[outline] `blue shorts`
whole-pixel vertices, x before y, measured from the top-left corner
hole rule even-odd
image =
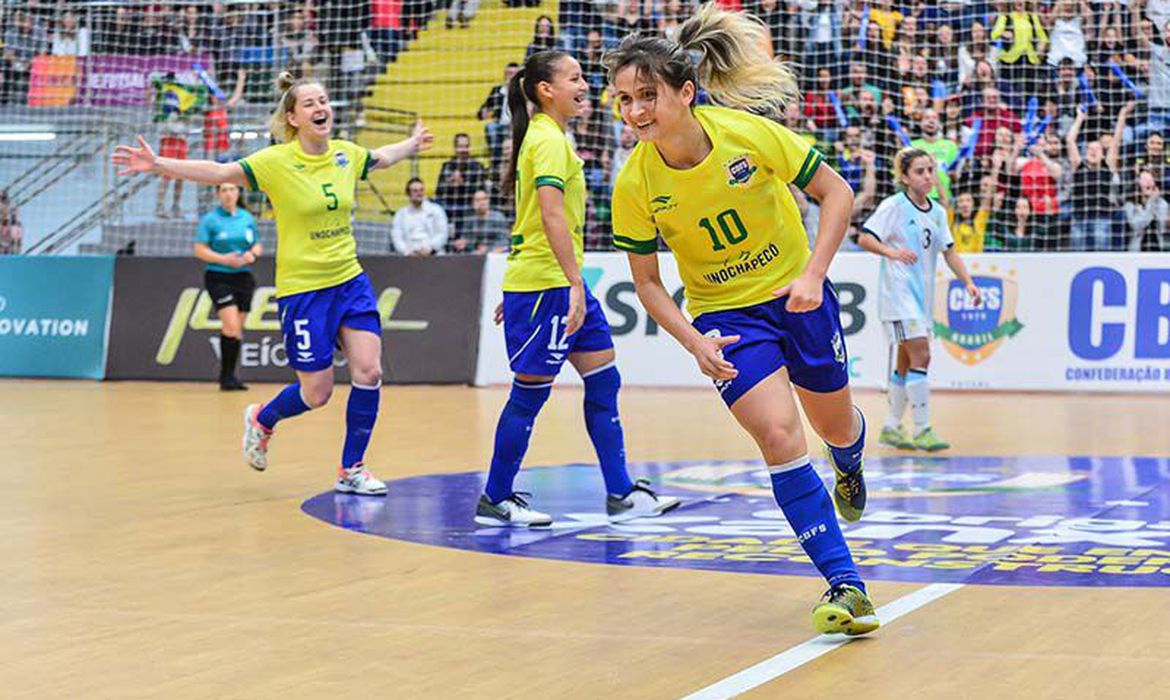
[[[541,376],[556,376],[571,353],[599,351],[614,348],[609,324],[599,303],[586,285],[585,292],[585,319],[582,327],[571,336],[566,337],[564,331],[569,305],[569,288],[565,287],[536,292],[504,292],[504,327],[510,368],[514,373]]]
[[[785,308],[787,296],[746,308],[703,313],[693,321],[694,327],[706,336],[741,336],[739,341],[723,348],[723,357],[738,369],[738,376],[731,380],[714,382],[725,403],[730,406],[753,387],[782,367],[787,367],[792,384],[820,394],[836,391],[848,385],[848,361],[840,319],[839,303],[833,285],[826,279],[822,304],[818,309],[804,313],[790,313]]]
[[[381,319],[373,289],[365,272],[340,285],[279,298],[278,305],[285,349],[290,367],[298,371],[309,372],[322,370],[332,366],[334,349],[338,343],[340,328],[345,327],[381,335]]]

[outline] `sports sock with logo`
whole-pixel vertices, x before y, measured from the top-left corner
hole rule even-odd
[[[820,478],[813,469],[807,456],[802,457],[786,464],[769,466],[774,497],[784,514],[803,549],[830,586],[846,583],[865,591],[865,586],[857,570],[837,520],[829,493]]]
[[[301,387],[299,383],[293,383],[285,387],[271,400],[264,405],[257,416],[257,421],[263,426],[271,430],[281,420],[297,416],[307,411],[311,408],[303,399],[301,392]]]
[[[616,496],[624,496],[632,490],[633,484],[627,471],[623,432],[618,410],[618,394],[621,384],[620,375],[615,365],[611,363],[583,375],[584,387],[584,411],[587,430],[597,453],[607,492]]]
[[[540,410],[550,395],[552,383],[531,384],[515,380],[509,399],[502,412],[497,425],[493,455],[484,492],[492,502],[498,502],[513,493],[513,483],[528,447],[534,422]]]

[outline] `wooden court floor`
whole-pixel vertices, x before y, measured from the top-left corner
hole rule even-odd
[[[241,406],[267,397],[274,387],[259,385],[244,394],[220,394],[209,385],[8,380],[0,389],[0,698],[681,698],[811,639],[808,611],[823,590],[818,578],[575,563],[446,549],[356,534],[305,516],[299,505],[332,485],[344,411],[344,388],[329,407],[281,426],[267,473],[255,473],[242,464],[238,448]],[[846,644],[746,693],[750,698],[1170,698],[1170,588],[1021,587],[971,585],[894,620],[872,637]],[[960,455],[1170,455],[1170,398],[1129,396],[939,393],[934,398],[936,425]],[[489,460],[494,422],[507,393],[503,388],[387,387],[368,463],[384,479],[481,469]],[[752,459],[756,452],[711,391],[625,389],[621,405],[631,461]],[[558,387],[538,422],[528,464],[561,464],[594,459],[580,419],[580,391]],[[879,606],[916,592],[923,584],[874,581],[869,588]],[[876,425],[885,408],[882,394],[860,393],[859,401]]]

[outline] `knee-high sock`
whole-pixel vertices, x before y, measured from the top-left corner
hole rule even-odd
[[[495,435],[494,451],[484,493],[495,503],[513,494],[513,483],[528,447],[531,433],[536,417],[549,396],[552,384],[530,384],[514,381],[509,399],[500,416]]]
[[[240,339],[227,336],[221,334],[220,339],[220,355],[221,359],[220,380],[222,382],[226,381],[234,376],[239,356],[241,343]]]
[[[299,383],[294,383],[284,387],[275,397],[263,406],[258,415],[257,419],[260,424],[269,430],[273,429],[278,421],[296,416],[308,411],[311,407],[305,402],[301,393],[301,387]]]
[[[856,436],[851,444],[844,446],[836,446],[826,442],[828,448],[838,469],[845,473],[851,473],[857,470],[861,465],[866,436],[866,422],[864,416],[859,407],[853,405],[853,410],[856,416],[857,430]]]
[[[633,484],[627,471],[623,432],[618,411],[618,394],[621,383],[618,369],[612,363],[584,375],[584,412],[587,429],[598,457],[607,492],[616,496],[624,496],[632,490]]]
[[[774,496],[804,550],[818,570],[831,586],[844,583],[865,589],[837,520],[830,496],[823,483],[811,466],[807,456],[788,463],[769,467]]]
[[[929,387],[926,369],[919,369],[911,368],[908,372],[906,382],[906,392],[909,400],[914,427],[914,434],[918,433],[929,426]]]
[[[362,386],[355,383],[352,386],[347,405],[346,422],[346,431],[341,464],[343,468],[349,468],[363,461],[378,414],[380,399],[381,382],[374,386]]]
[[[891,375],[888,392],[889,398],[889,411],[883,427],[893,429],[901,425],[907,405],[906,377],[894,371]]]

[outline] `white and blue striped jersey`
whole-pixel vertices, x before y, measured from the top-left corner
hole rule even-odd
[[[879,280],[879,316],[882,321],[920,320],[929,327],[932,314],[934,283],[938,254],[954,245],[945,209],[935,201],[928,199],[927,209],[918,208],[903,191],[884,200],[865,223],[862,230],[875,236],[883,243],[894,248],[909,249],[917,255],[917,263],[909,264],[887,258],[881,260]]]

